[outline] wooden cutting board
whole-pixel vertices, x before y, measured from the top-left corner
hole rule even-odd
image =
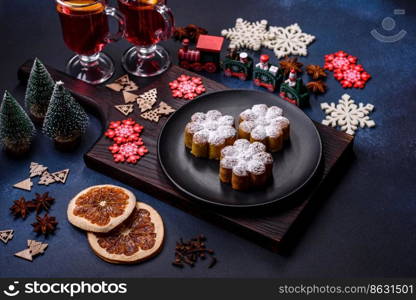
[[[316,123],[319,132],[323,143],[323,156],[321,165],[319,170],[309,184],[282,204],[256,209],[240,209],[219,207],[210,205],[188,198],[179,192],[170,182],[161,169],[157,157],[157,139],[166,118],[162,118],[158,123],[151,122],[138,117],[139,108],[135,106],[135,111],[130,116],[146,127],[141,136],[150,152],[135,165],[114,162],[108,148],[113,143],[102,135],[98,140],[84,156],[87,166],[117,179],[170,204],[180,208],[194,215],[207,219],[232,231],[240,234],[272,250],[279,250],[284,240],[288,237],[293,225],[299,221],[311,202],[319,199],[313,199],[335,165],[346,153],[353,140],[352,136],[323,125]],[[121,93],[115,92],[103,86],[94,86],[87,84],[51,67],[47,67],[54,80],[62,80],[78,101],[93,112],[97,113],[102,122],[104,131],[110,121],[121,120],[126,118],[113,106],[124,103]],[[153,88],[158,88],[158,99],[165,102],[177,109],[188,101],[172,98],[168,83],[182,74],[187,74],[193,76],[202,76],[173,65],[167,72],[155,78],[144,80],[133,79],[141,88],[133,93],[139,94]],[[207,78],[202,77],[207,92],[229,89],[223,85]],[[23,81],[27,81],[33,60],[29,60],[19,68],[18,77]]]

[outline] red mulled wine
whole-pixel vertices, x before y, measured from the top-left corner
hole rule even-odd
[[[163,0],[138,0],[134,1],[128,0],[118,0],[119,9],[125,17],[125,38],[131,43],[135,45],[144,47],[153,45],[158,43],[161,38],[161,34],[165,29],[165,23],[161,14],[155,10],[155,5],[167,3]]]
[[[109,35],[108,19],[105,13],[105,4],[99,1],[89,0],[70,0],[66,1],[62,0],[57,2],[56,8],[60,18],[64,40],[68,48],[69,48],[76,53],[82,55],[89,56],[102,51],[102,50],[107,43],[107,39]]]

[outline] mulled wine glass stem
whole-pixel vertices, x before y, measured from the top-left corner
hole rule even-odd
[[[122,57],[122,62],[124,69],[129,73],[141,77],[146,77],[155,76],[160,74],[167,70],[171,62],[168,52],[161,46],[157,44],[160,41],[169,39],[173,33],[174,21],[172,11],[165,5],[165,1],[160,0],[156,5],[142,5],[140,0],[135,0],[129,1],[123,0],[119,0],[119,7],[126,17],[126,31],[125,36],[127,40],[131,42],[134,46],[127,50]]]

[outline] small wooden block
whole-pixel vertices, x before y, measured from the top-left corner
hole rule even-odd
[[[69,169],[66,169],[59,171],[49,174],[54,178],[55,182],[58,182],[65,183],[70,170]]]
[[[13,187],[24,190],[29,191],[31,191],[33,184],[30,178],[28,178],[24,180],[13,185]]]
[[[138,97],[138,95],[134,94],[129,92],[123,91],[123,97],[125,101],[125,103],[134,103]]]
[[[159,121],[160,117],[160,116],[157,111],[157,109],[153,110],[151,110],[144,113],[140,115],[143,118],[147,120],[149,120],[157,123]]]
[[[159,107],[155,110],[157,110],[158,114],[167,116],[168,115],[176,111],[175,109],[174,109],[166,103],[162,101],[161,103],[160,101]]]
[[[31,162],[30,167],[30,177],[40,176],[43,172],[47,170],[48,168],[42,165],[35,162]]]
[[[115,105],[114,107],[119,111],[126,116],[127,116],[131,113],[133,112],[134,108],[133,104],[128,104],[124,105]]]
[[[4,230],[0,231],[0,239],[3,243],[7,244],[9,240],[10,241],[13,237],[14,235],[14,231],[11,229],[6,229],[8,230]]]
[[[31,261],[33,260],[32,254],[30,249],[26,249],[24,250],[23,250],[14,254],[15,256],[26,260]]]
[[[42,175],[38,183],[40,185],[48,185],[57,181],[55,179],[49,172],[45,171]]]

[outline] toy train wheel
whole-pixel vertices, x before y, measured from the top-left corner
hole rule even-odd
[[[198,72],[202,70],[203,68],[202,64],[200,63],[193,63],[191,66],[193,70],[197,71]]]
[[[253,81],[256,86],[260,86],[261,85],[261,81],[258,79],[254,79]]]
[[[240,80],[245,81],[247,79],[247,75],[243,73],[241,74],[239,74],[238,77]]]
[[[228,77],[231,77],[232,75],[232,73],[230,69],[225,69],[224,71],[224,75]]]
[[[204,67],[205,71],[209,72],[210,73],[214,73],[217,69],[216,63],[215,65],[213,62],[209,62],[205,64]]]
[[[189,62],[185,61],[181,61],[180,64],[181,67],[185,69],[190,69],[191,66]]]

